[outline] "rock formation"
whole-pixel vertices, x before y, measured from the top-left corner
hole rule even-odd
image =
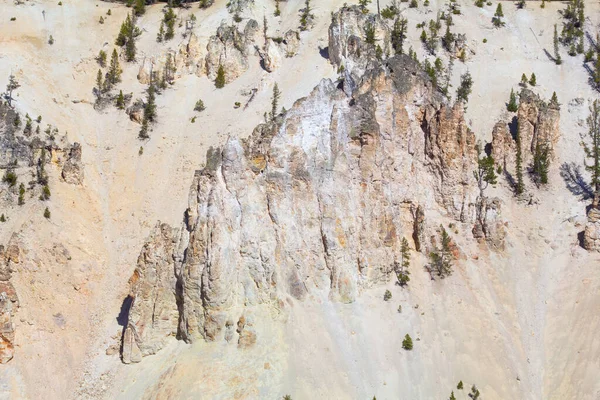
[[[19,304],[17,294],[14,287],[10,281],[14,266],[20,262],[20,250],[17,244],[14,235],[6,248],[0,245],[0,363],[4,364],[10,361],[14,355],[14,347],[15,331],[14,324],[12,320],[15,312]]]
[[[139,356],[154,353],[175,330],[175,321],[178,317],[177,336],[188,342],[202,337],[208,340],[231,339],[231,325],[247,308],[260,304],[278,304],[287,298],[303,300],[310,296],[351,303],[363,288],[388,279],[390,266],[398,255],[400,238],[411,236],[412,207],[421,205],[421,210],[433,210],[459,221],[475,223],[477,189],[473,174],[476,163],[475,140],[465,123],[462,106],[447,106],[417,64],[406,55],[390,60],[365,74],[351,99],[331,81],[324,81],[275,123],[259,125],[247,141],[230,139],[222,149],[212,149],[208,154],[206,167],[194,176],[183,228],[179,232],[164,225],[157,227],[141,254],[132,281],[132,304],[123,349],[124,361],[139,361]],[[239,342],[257,340],[238,325]],[[435,232],[423,231],[423,235],[435,236]]]
[[[216,35],[210,37],[207,47],[206,64],[206,70],[207,74],[210,79],[215,79],[219,66],[223,66],[225,70],[225,79],[226,83],[231,83],[249,68],[248,57],[260,28],[255,20],[249,20],[242,34],[235,26],[221,25],[218,29]]]
[[[518,129],[521,140],[523,159],[523,165],[527,166],[532,162],[537,143],[548,146],[552,157],[554,153],[554,147],[558,141],[560,133],[559,131],[560,113],[557,107],[546,104],[538,95],[527,89],[523,89],[520,94],[520,102],[516,119],[513,123],[512,129],[515,136]],[[492,154],[496,162],[514,176],[516,157],[516,142],[506,123],[498,122],[493,129]]]
[[[65,182],[72,184],[81,185],[83,181],[84,175],[83,166],[81,162],[82,151],[80,143],[74,143],[70,148],[67,155],[67,159],[64,164],[62,170],[61,175]]]
[[[600,213],[599,200],[596,196],[587,214],[587,222],[583,234],[583,241],[582,246],[587,250],[600,252]]]

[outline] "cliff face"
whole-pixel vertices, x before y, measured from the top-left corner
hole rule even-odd
[[[297,102],[292,109],[272,123],[258,126],[246,142],[231,138],[223,148],[210,151],[206,167],[194,177],[183,227],[179,232],[160,224],[142,252],[132,282],[132,303],[123,349],[124,361],[139,361],[140,356],[156,352],[165,336],[175,333],[186,341],[202,338],[213,340],[222,338],[247,307],[262,304],[278,305],[290,296],[298,300],[322,298],[351,303],[363,288],[388,279],[394,262],[399,256],[401,237],[411,238],[415,207],[446,215],[456,220],[474,223],[477,188],[472,172],[476,164],[475,141],[464,120],[462,107],[444,105],[416,63],[407,57],[396,57],[365,74],[354,94],[350,98],[331,81],[323,81],[308,97]],[[420,246],[425,253],[430,247],[428,238],[437,233],[422,223]]]

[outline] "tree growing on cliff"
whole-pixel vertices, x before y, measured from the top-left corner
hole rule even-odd
[[[174,31],[176,19],[176,16],[171,6],[169,6],[166,11],[163,18],[163,22],[166,27],[166,31],[164,35],[164,40],[169,40],[173,38],[174,36]]]
[[[557,29],[557,25],[555,23],[554,28],[553,44],[554,48],[554,60],[557,65],[563,64],[562,63],[562,61],[559,50],[559,41]]]
[[[584,150],[586,160],[585,161],[585,167],[591,176],[591,185],[594,191],[594,195],[596,200],[600,199],[600,103],[595,99],[590,107],[590,114],[587,119],[588,131],[587,136],[587,140],[582,140],[581,144]]]
[[[8,82],[4,96],[5,97],[9,107],[12,107],[12,99],[13,101],[12,95],[14,90],[19,89],[20,85],[16,78],[12,73],[10,76],[9,74],[9,82]]]
[[[142,124],[142,126],[138,135],[139,139],[149,139],[148,131],[150,123],[154,122],[156,118],[155,90],[154,84],[155,83],[151,82],[147,91],[147,98],[146,103],[144,106]]]
[[[497,183],[497,176],[495,172],[494,163],[494,158],[490,155],[482,156],[483,151],[481,143],[476,144],[476,149],[478,157],[478,166],[476,171],[472,171],[477,182],[480,192],[480,197],[483,198],[485,189],[491,184],[493,185]]]
[[[223,88],[225,85],[225,71],[223,66],[219,64],[219,67],[217,71],[217,75],[215,79],[215,87],[218,88]]]
[[[435,274],[442,279],[452,274],[452,263],[454,258],[451,247],[451,239],[444,227],[440,224],[441,234],[440,232],[441,247],[436,250],[431,252],[429,256],[430,262],[427,268],[433,280],[433,274]]]
[[[400,17],[396,17],[391,34],[391,40],[392,46],[396,55],[403,54],[403,46],[405,41],[407,37],[407,19]]]
[[[279,99],[280,101],[281,93],[277,83],[275,83],[273,88],[272,101],[271,107],[270,118],[272,122],[275,121],[275,120],[278,115]]]
[[[401,254],[401,258],[400,263],[395,262],[394,267],[397,278],[397,283],[402,287],[406,286],[410,279],[410,272],[408,269],[410,265],[410,258],[411,258],[409,245],[407,239],[403,237],[400,250]]]
[[[501,27],[505,25],[505,24],[502,19],[504,16],[501,3],[498,3],[495,13],[492,19],[492,22],[495,27]]]
[[[305,0],[305,7],[301,10],[300,23],[300,30],[304,31],[308,30],[310,25],[314,19],[314,15],[312,13],[312,9],[310,5],[310,0]]]
[[[375,27],[373,23],[369,22],[368,21],[365,25],[365,43],[366,43],[370,45],[375,45],[376,38],[375,35]]]
[[[124,96],[122,90],[120,90],[116,100],[116,107],[121,110],[125,108],[125,101]]]
[[[113,49],[111,60],[108,73],[106,79],[107,82],[105,84],[110,88],[121,80],[121,75],[122,71],[119,63],[117,49]]]
[[[465,74],[461,75],[461,82],[459,87],[457,90],[457,101],[464,101],[464,103],[468,103],[468,98],[472,91],[473,80],[469,71],[468,70]]]
[[[532,86],[536,86],[537,82],[536,80],[536,76],[535,73],[532,73],[531,77],[529,81],[529,84]]]
[[[535,177],[537,182],[541,184],[548,184],[548,173],[550,161],[549,152],[550,154],[548,143],[539,143],[542,141],[538,138],[536,141],[533,164],[532,172]]]
[[[516,140],[516,175],[517,179],[515,189],[516,195],[521,195],[524,191],[524,187],[522,167],[522,155],[521,140],[521,136],[519,131],[519,127],[517,127]]]
[[[507,106],[507,110],[510,112],[515,112],[518,110],[518,106],[516,96],[513,89],[511,89],[511,92],[509,102]]]

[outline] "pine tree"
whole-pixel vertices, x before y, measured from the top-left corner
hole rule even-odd
[[[111,60],[107,77],[106,82],[109,88],[110,88],[121,81],[121,75],[122,71],[118,59],[118,54],[116,50],[117,49],[113,49]]]
[[[44,214],[43,214],[46,219],[50,219],[51,217],[51,213],[48,208],[47,206],[44,211]]]
[[[464,101],[464,103],[468,103],[468,98],[471,93],[472,89],[473,81],[470,72],[467,71],[465,74],[461,75],[461,82],[459,87],[457,90],[457,101]]]
[[[552,107],[559,108],[560,104],[559,105],[558,99],[556,93],[557,92],[553,92],[553,94],[550,101],[550,106]]]
[[[362,10],[363,13],[368,13],[367,5],[371,3],[371,0],[359,0],[359,6]]]
[[[407,37],[407,20],[401,17],[397,17],[394,23],[393,28],[391,34],[391,40],[392,46],[396,55],[403,54],[403,46],[405,41]]]
[[[21,86],[20,85],[16,78],[12,73],[10,76],[9,74],[9,82],[7,85],[6,92],[7,96],[6,99],[9,107],[12,107],[12,99],[13,101],[12,95],[13,91],[19,88]]]
[[[374,45],[376,40],[375,33],[375,27],[373,23],[367,22],[365,25],[365,43],[369,44],[370,45]]]
[[[454,258],[451,247],[451,239],[444,227],[440,225],[441,233],[440,237],[441,239],[441,248],[436,251],[430,253],[430,264],[426,267],[431,274],[435,273],[442,279],[452,274],[452,262]]]
[[[588,129],[588,142],[582,141],[581,144],[584,150],[585,156],[588,162],[585,162],[585,167],[591,176],[591,184],[596,198],[600,198],[600,104],[598,100],[595,100],[590,107],[590,114],[587,119]]]
[[[147,120],[149,122],[155,122],[156,116],[155,92],[155,87],[151,83],[147,91],[147,99],[146,103],[144,107],[143,119]]]
[[[515,112],[518,110],[518,106],[516,96],[513,89],[511,89],[510,99],[508,104],[507,106],[507,110],[510,112]]]
[[[106,66],[107,56],[106,52],[102,50],[100,50],[97,60],[100,66],[103,68]]]
[[[164,40],[169,40],[173,38],[174,36],[174,31],[176,19],[175,13],[170,5],[165,13],[163,20],[165,25],[166,25],[166,31],[164,35]]]
[[[554,50],[554,59],[556,64],[558,65],[562,64],[562,61],[559,50],[559,42],[557,30],[557,26],[555,23],[554,28],[554,34],[553,38]]]
[[[162,20],[160,26],[157,36],[156,41],[160,43],[161,42],[163,41],[165,33],[164,27],[164,23]]]
[[[19,113],[17,112],[13,121],[13,123],[14,127],[19,128],[21,125],[21,118]]]
[[[308,30],[309,27],[314,17],[312,13],[312,9],[310,5],[310,0],[305,0],[305,6],[301,13],[300,24],[300,30],[304,31]]]
[[[410,265],[410,261],[411,257],[409,245],[407,240],[403,237],[400,250],[401,254],[401,262],[397,265],[395,265],[395,270],[397,277],[398,284],[405,287],[410,280],[410,272],[408,269]]]
[[[516,194],[519,195],[524,192],[524,187],[522,167],[522,156],[521,139],[519,129],[517,126],[516,143],[516,173],[517,179],[516,188]]]
[[[133,26],[128,32],[125,51],[126,61],[131,62],[135,61],[136,55],[136,47],[135,42],[134,31]]]
[[[600,89],[600,45],[599,43],[597,47],[598,49],[596,55],[596,59],[594,65],[593,75],[592,77],[594,84],[597,89]]]
[[[25,193],[25,188],[23,183],[21,183],[19,187],[19,194],[18,201],[18,205],[24,205],[25,201],[24,197]]]
[[[104,86],[103,83],[103,75],[101,70],[99,68],[97,75],[96,81],[96,85],[99,95],[102,91]]]
[[[223,88],[225,85],[225,71],[222,65],[220,65],[218,69],[217,74],[215,81],[215,87],[218,88]]]
[[[172,55],[171,53],[167,53],[167,59],[166,57],[164,76],[166,81],[170,83],[172,83],[174,79],[174,77],[176,70]]]
[[[275,120],[278,114],[277,112],[278,108],[279,100],[281,96],[281,93],[278,87],[278,83],[275,83],[273,88],[272,101],[272,108],[270,113],[270,117],[271,121]]]
[[[521,79],[520,85],[524,87],[526,87],[528,83],[528,81],[527,76],[523,72]]]
[[[536,86],[536,78],[535,73],[532,73],[531,77],[529,81],[529,84],[532,86]]]
[[[463,384],[462,380],[458,382],[457,388],[458,390],[462,390],[463,388]]]
[[[496,27],[501,27],[505,25],[505,23],[501,20],[504,16],[501,3],[498,3],[495,13],[492,19],[493,25]]]
[[[145,0],[135,0],[134,11],[135,15],[138,16],[143,15],[145,12]]]
[[[409,334],[406,334],[404,339],[402,343],[402,348],[406,350],[412,350],[413,348],[413,344],[412,339]]]
[[[117,97],[116,103],[116,107],[121,110],[125,108],[125,103],[124,96],[122,90],[121,91],[120,89],[119,94]]]
[[[487,188],[489,184],[493,185],[497,183],[497,177],[495,172],[494,163],[494,158],[490,155],[486,155],[482,157],[482,146],[479,142],[476,146],[477,155],[478,157],[478,167],[476,171],[473,171],[474,176],[478,184],[480,191],[480,197],[483,198],[485,189]]]
[[[550,159],[549,156],[549,148],[548,144],[544,144],[540,143],[539,137],[536,141],[535,152],[534,150],[533,174],[537,177],[537,181],[542,184],[548,184],[548,172]]]
[[[121,47],[125,45],[127,42],[130,33],[133,29],[133,23],[130,15],[128,13],[127,16],[125,20],[121,25],[119,33],[115,42],[116,45]]]
[[[276,17],[281,15],[280,6],[280,0],[275,0],[275,7],[274,16],[276,16]]]
[[[456,398],[453,391],[452,390],[449,400],[456,400]]]

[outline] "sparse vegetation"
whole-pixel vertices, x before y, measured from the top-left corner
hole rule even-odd
[[[550,151],[548,143],[541,143],[541,140],[538,135],[535,148],[532,172],[538,183],[543,184],[548,184],[548,173],[550,161]]]
[[[518,110],[518,106],[516,96],[513,89],[511,89],[511,92],[509,102],[507,106],[507,110],[510,112],[515,112]]]
[[[559,46],[559,41],[557,29],[557,25],[555,23],[554,28],[553,44],[554,48],[554,60],[557,65],[563,64],[562,63],[562,59],[560,55]]]
[[[194,111],[199,112],[201,112],[205,110],[205,106],[203,101],[200,99],[195,103],[194,110]]]
[[[392,293],[388,290],[386,290],[384,294],[383,300],[387,302],[387,301],[391,300],[392,296]]]
[[[314,16],[312,13],[312,9],[310,4],[310,0],[305,0],[305,7],[301,10],[300,23],[300,30],[304,31],[308,30],[314,18]]]
[[[404,339],[402,342],[402,348],[409,351],[413,349],[413,344],[411,336],[408,334],[406,334]]]
[[[476,149],[478,157],[478,165],[477,170],[473,172],[475,178],[477,182],[480,192],[480,197],[483,198],[485,189],[487,188],[489,184],[493,185],[497,183],[497,178],[494,167],[494,159],[491,155],[487,155],[482,156],[483,152],[483,146],[479,143],[476,145]]]
[[[596,198],[600,200],[600,104],[598,100],[594,100],[589,109],[590,113],[587,119],[588,130],[587,137],[587,141],[583,140],[581,143],[586,157],[585,168],[590,174],[591,178],[590,182]]]
[[[584,4],[584,0],[569,0],[569,2],[566,9],[558,12],[563,16],[564,21],[563,24],[563,28],[561,32],[561,39],[562,44],[568,47],[570,55],[576,55],[577,53],[575,46],[584,35],[584,25],[585,21]]]
[[[166,30],[164,34],[164,40],[170,40],[174,38],[174,33],[176,18],[176,16],[171,6],[169,6],[166,11],[163,18],[162,26],[163,23],[165,27],[166,25]]]
[[[48,208],[47,206],[44,211],[44,214],[43,214],[46,219],[50,219],[51,217],[51,213]]]
[[[9,169],[7,169],[2,179],[3,182],[8,184],[11,187],[15,186],[17,182],[17,176],[15,172]]]
[[[525,188],[524,185],[522,167],[522,159],[521,136],[517,126],[516,141],[516,175],[517,181],[516,179],[515,193],[520,196],[524,191]]]
[[[457,389],[460,390],[462,390],[464,386],[463,385],[462,379],[457,385]]]
[[[532,73],[530,80],[529,79],[529,84],[532,86],[536,86],[536,77],[535,73]]]
[[[6,88],[5,98],[9,107],[12,107],[12,99],[13,101],[12,95],[14,90],[19,89],[20,85],[16,78],[12,73],[10,76],[9,74],[9,81]]]
[[[427,269],[433,280],[433,274],[435,274],[442,279],[451,275],[453,271],[452,264],[454,258],[451,247],[451,239],[444,227],[440,224],[440,231],[441,247],[436,250],[431,252],[429,256],[430,262]]]
[[[397,17],[394,23],[393,28],[391,34],[391,43],[394,50],[395,54],[403,54],[403,49],[404,43],[407,37],[407,20],[401,17]]]
[[[463,101],[465,104],[468,103],[468,98],[471,93],[472,89],[473,81],[470,72],[467,71],[465,74],[461,75],[461,82],[459,87],[457,90],[457,101]]]
[[[225,71],[223,66],[221,65],[220,65],[217,71],[217,75],[215,81],[215,87],[218,88],[223,88],[225,85]]]
[[[277,83],[275,83],[273,88],[272,99],[271,109],[270,116],[271,121],[275,121],[275,120],[278,115],[278,111],[279,101],[281,96],[281,92],[280,91]]]
[[[495,13],[492,19],[492,22],[495,27],[503,27],[505,24],[503,20],[504,14],[503,15],[502,4],[498,3]]]

